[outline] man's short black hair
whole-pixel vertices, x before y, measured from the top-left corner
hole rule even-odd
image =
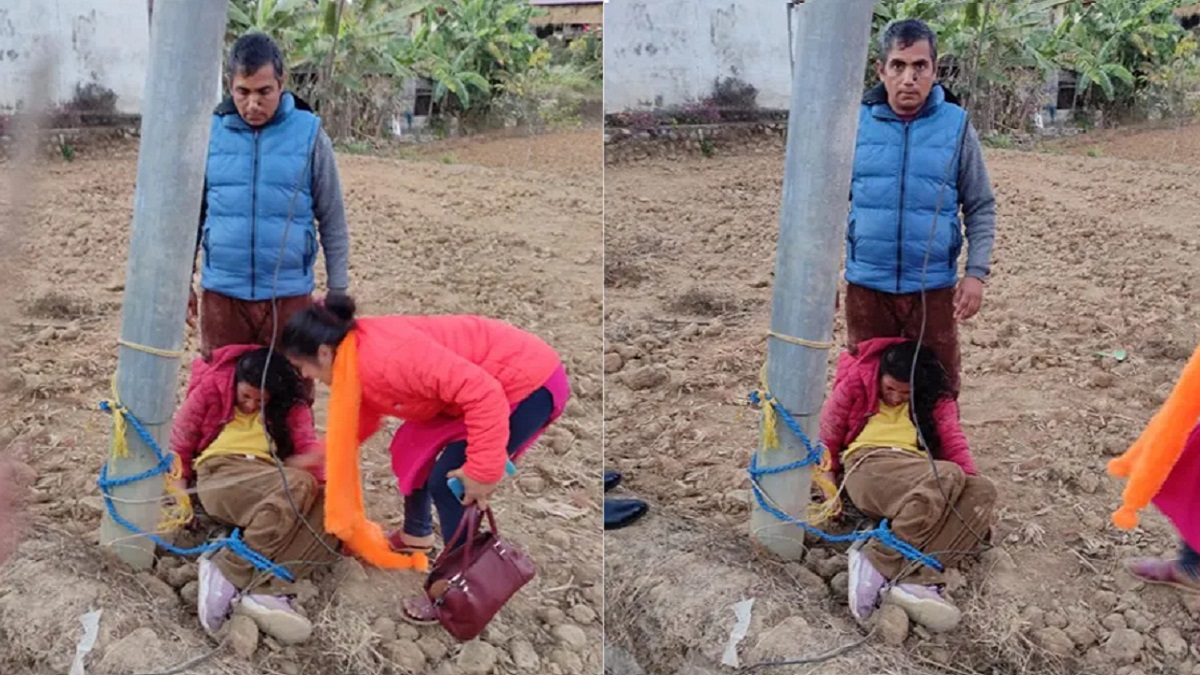
[[[925,22],[915,19],[906,19],[891,22],[881,34],[879,40],[879,59],[886,62],[888,54],[895,48],[904,49],[922,41],[929,43],[933,60],[936,61],[938,56],[937,43],[937,37],[933,30]]]
[[[266,65],[273,65],[277,77],[282,77],[284,73],[284,65],[281,51],[275,42],[266,34],[257,32],[246,34],[238,38],[230,49],[227,65],[228,76],[232,77],[239,74],[246,75],[253,74]]]

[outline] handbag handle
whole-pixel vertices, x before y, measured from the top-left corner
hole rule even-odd
[[[492,509],[490,507],[482,511],[474,504],[467,506],[459,525],[449,542],[444,542],[444,549],[432,565],[437,567],[454,548],[454,543],[465,537],[466,555],[467,559],[471,559],[472,544],[482,524],[482,517],[486,514],[490,530],[498,536],[498,530]]]

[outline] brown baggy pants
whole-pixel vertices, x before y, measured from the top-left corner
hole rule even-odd
[[[985,542],[977,539],[989,537],[997,494],[994,484],[986,478],[966,475],[958,465],[948,461],[936,461],[937,473],[936,477],[927,457],[906,451],[889,448],[862,448],[851,456],[844,480],[846,494],[857,508],[870,518],[888,518],[891,531],[899,538],[934,558],[947,570],[979,550]],[[872,540],[863,549],[867,558],[884,577],[894,580],[910,567],[909,562],[897,552]],[[944,575],[931,568],[920,566],[903,576],[903,582],[930,585],[942,583]]]
[[[268,461],[236,456],[220,456],[206,460],[197,468],[197,495],[206,512],[218,521],[240,528],[242,537],[248,547],[275,563],[284,566],[298,581],[318,566],[336,561],[340,542],[324,530],[324,500],[321,486],[309,471],[284,467],[289,491],[285,491],[279,468]],[[212,559],[225,577],[242,591],[247,590],[258,571],[249,562],[226,549],[221,549]],[[279,582],[272,576],[267,587],[259,591],[271,593]],[[322,535],[321,540],[314,536],[314,531]]]
[[[914,340],[921,338],[922,318],[922,305],[921,294],[889,294],[850,284],[846,287],[845,314],[847,337],[847,348],[852,348],[862,341],[882,337],[902,337]],[[922,344],[930,348],[946,370],[953,395],[957,398],[960,388],[960,356],[957,325],[954,315],[955,287],[925,292],[925,328]]]
[[[279,338],[287,321],[294,315],[312,305],[312,297],[307,295],[277,298],[274,303],[278,318],[277,322],[273,320],[272,301],[244,301],[205,290],[202,294],[200,310],[201,357],[208,362],[213,350],[230,345],[256,344],[267,348]],[[315,382],[305,378],[304,383],[306,397],[310,404],[315,400]]]

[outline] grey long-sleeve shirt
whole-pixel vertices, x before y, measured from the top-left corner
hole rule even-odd
[[[959,161],[958,183],[959,201],[964,220],[967,249],[966,274],[985,281],[990,274],[992,253],[995,239],[996,217],[995,199],[988,171],[984,160],[982,144],[975,128],[969,122]]]
[[[312,177],[311,190],[313,201],[313,211],[318,224],[318,234],[326,262],[327,288],[332,291],[346,291],[349,286],[349,234],[340,179],[332,142],[329,136],[321,129],[314,145],[312,161]],[[199,227],[202,231],[206,218],[207,204],[206,200],[207,188],[206,183],[200,211]],[[201,238],[198,233],[196,250],[198,256]]]

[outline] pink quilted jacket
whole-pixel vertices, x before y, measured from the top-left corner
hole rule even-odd
[[[237,360],[246,353],[262,347],[256,345],[231,345],[213,351],[210,363],[199,358],[194,361],[185,401],[175,415],[170,440],[172,450],[181,457],[183,476],[190,481],[192,477],[192,463],[218,436],[226,424],[233,419],[235,403],[235,373]],[[307,405],[298,404],[289,412],[288,425],[296,455],[321,452],[323,447],[316,434],[311,410]],[[318,479],[324,478],[316,471]]]

